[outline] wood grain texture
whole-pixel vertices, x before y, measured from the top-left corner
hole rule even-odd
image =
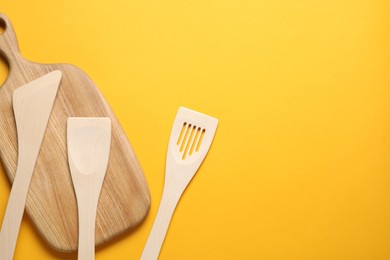
[[[79,243],[78,252],[78,259],[83,260],[91,260],[95,259],[95,247],[94,243],[95,235],[95,227],[97,206],[109,159],[111,136],[111,122],[109,118],[76,118],[72,117],[68,119],[67,130],[67,139],[68,157],[71,174],[77,200],[78,208]]]
[[[140,259],[143,260],[157,260],[162,246],[172,217],[176,207],[183,193],[202,163],[209,150],[215,135],[218,124],[218,120],[212,117],[184,107],[180,107],[177,114],[172,128],[168,147],[165,174],[164,190],[155,221]]]
[[[4,14],[0,14],[0,18],[6,25],[5,31],[0,37],[0,52],[9,63],[10,71],[8,78],[0,89],[0,157],[7,175],[12,183],[14,179],[17,159],[17,148],[16,127],[12,107],[12,94],[15,89],[54,70],[60,70],[62,74],[62,79],[43,141],[31,183],[26,206],[27,212],[40,233],[53,249],[65,252],[71,252],[77,249],[78,242],[77,207],[67,160],[66,143],[66,125],[68,117],[109,117],[112,122],[112,144],[106,178],[102,188],[97,213],[95,243],[99,245],[123,233],[132,229],[146,217],[150,206],[150,196],[147,184],[140,165],[128,140],[120,124],[102,95],[88,76],[77,67],[66,64],[41,64],[30,62],[21,56],[12,26],[8,18]]]

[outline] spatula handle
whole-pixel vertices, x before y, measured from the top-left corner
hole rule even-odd
[[[181,196],[173,193],[164,193],[159,207],[157,215],[150,234],[141,257],[141,260],[151,260],[158,259],[159,254],[169,226],[173,213]]]
[[[78,195],[77,199],[79,216],[79,235],[78,258],[80,260],[91,260],[95,259],[95,228],[96,216],[98,201],[98,196],[92,196],[88,197],[87,193],[82,195]]]
[[[14,253],[22,219],[25,207],[29,187],[35,164],[31,161],[27,163],[18,166],[8,202],[0,234],[0,260],[12,260]]]

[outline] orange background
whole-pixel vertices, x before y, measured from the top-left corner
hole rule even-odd
[[[175,213],[159,259],[341,259],[390,259],[390,2],[386,0],[335,1],[301,0],[257,0],[137,1],[129,0],[94,1],[65,0],[53,1],[1,0],[0,11],[8,15],[13,22],[23,55],[30,60],[43,63],[70,63],[79,66],[93,79],[116,113],[133,145],[147,178],[152,198],[152,207],[147,219],[134,232],[97,250],[96,259],[139,259],[156,214],[163,187],[166,150],[171,127],[178,107],[182,105],[218,117],[220,123],[213,145],[204,163],[182,198]],[[54,259],[75,258],[53,252],[40,239],[26,216],[23,221],[14,259]],[[4,172],[0,172],[0,222],[3,217],[10,188]],[[0,82],[6,78],[7,66],[0,62]]]

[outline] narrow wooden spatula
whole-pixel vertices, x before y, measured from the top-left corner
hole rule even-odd
[[[68,157],[70,169],[77,200],[79,221],[79,236],[78,259],[85,260],[89,260],[94,259],[96,212],[100,193],[105,176],[109,159],[111,138],[111,122],[110,118],[69,118],[67,128]]]
[[[12,259],[14,252],[26,201],[31,180],[39,152],[55,99],[61,79],[61,72],[57,70],[52,72],[16,89],[13,94],[13,107],[17,130],[18,144],[18,156],[16,174],[12,187],[4,218],[0,235],[0,259],[5,260]]]
[[[212,117],[180,106],[173,126],[171,132],[168,148],[166,163],[166,168],[164,189],[157,216],[140,260],[152,260],[157,259],[161,248],[171,219],[177,204],[182,194],[203,161],[212,143],[218,124],[218,120]]]

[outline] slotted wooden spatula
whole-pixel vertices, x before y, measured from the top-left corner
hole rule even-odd
[[[153,226],[141,257],[142,260],[152,260],[157,259],[161,248],[171,219],[177,204],[182,194],[202,163],[212,143],[218,124],[218,120],[212,117],[183,107],[180,107],[173,125],[168,146],[164,189],[158,212]]]
[[[95,230],[96,212],[100,193],[106,172],[110,152],[111,134],[111,120],[108,118],[69,118],[67,129],[68,158],[74,187],[77,199],[79,220],[78,224],[79,230],[79,236],[78,259],[83,260],[90,260],[94,259],[95,247]]]
[[[8,61],[10,70],[7,80],[0,88],[0,157],[6,173],[12,183],[15,177],[17,158],[17,143],[16,126],[12,106],[12,95],[14,90],[54,70],[59,70],[62,74],[62,79],[42,143],[41,148],[31,182],[26,203],[26,211],[39,232],[52,248],[65,252],[75,251],[78,245],[77,212],[77,206],[68,164],[66,146],[66,130],[68,117],[110,117],[112,124],[112,135],[110,155],[105,181],[102,187],[96,220],[96,238],[95,243],[99,245],[137,226],[147,215],[150,205],[150,199],[149,190],[141,167],[124,131],[115,115],[101,93],[90,78],[80,68],[67,64],[41,64],[27,60],[21,55],[11,22],[4,14],[0,14],[0,23],[5,24],[5,30],[0,36],[0,54]],[[45,49],[44,39],[41,40],[42,49]],[[108,74],[111,68],[107,68]]]

